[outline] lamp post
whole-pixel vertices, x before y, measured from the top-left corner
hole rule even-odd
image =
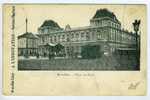
[[[29,56],[28,48],[29,50],[28,45],[28,36],[26,39],[26,51],[27,49],[26,54],[26,58],[30,57]],[[26,35],[28,32],[27,27],[28,21],[27,17],[25,21],[26,23]]]
[[[139,53],[140,49],[139,51],[140,47],[139,46],[138,36],[139,26],[141,22],[140,20],[136,20],[132,23],[133,25],[136,37],[136,48],[135,46],[136,50],[136,54],[137,52],[136,59],[137,63],[136,61],[137,64],[136,69],[140,69],[139,65],[140,63],[139,64],[140,59],[139,61],[140,57],[139,59],[140,55],[140,51]]]

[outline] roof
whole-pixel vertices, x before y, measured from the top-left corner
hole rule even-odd
[[[23,34],[19,36],[17,37],[19,38],[27,38],[34,39],[38,39],[38,36],[30,32],[28,32]]]
[[[110,11],[105,8],[103,9],[99,9],[97,10],[95,15],[94,15],[92,19],[98,18],[109,17],[112,19],[114,19],[114,20],[119,22],[114,13]]]
[[[45,20],[41,26],[41,27],[48,26],[54,28],[60,28],[60,27],[55,21],[51,20]]]

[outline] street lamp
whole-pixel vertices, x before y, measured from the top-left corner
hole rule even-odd
[[[26,58],[29,58],[29,51],[28,48],[29,50],[28,45],[29,45],[28,42],[28,35],[27,36],[26,41]],[[28,25],[28,20],[27,17],[25,21],[26,23],[26,35],[27,33],[28,34],[27,25]]]
[[[139,61],[140,57],[139,59],[140,55],[140,51],[139,53],[140,49],[139,51],[140,47],[138,46],[140,46],[138,40],[138,36],[139,26],[141,22],[140,20],[136,20],[132,23],[133,25],[136,37],[136,51],[137,55],[136,56],[137,66],[136,66],[138,70],[139,68],[139,63],[140,65]]]

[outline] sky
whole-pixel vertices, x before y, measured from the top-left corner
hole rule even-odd
[[[147,26],[146,13],[146,6],[144,5],[92,5],[85,5],[87,4],[81,5],[76,5],[78,4],[70,5],[66,4],[64,5],[52,4],[40,5],[32,4],[28,5],[24,4],[20,5],[19,3],[19,5],[15,5],[16,9],[15,13],[15,32],[20,35],[24,33],[26,28],[25,25],[25,19],[28,18],[28,32],[38,33],[37,32],[38,27],[40,27],[44,21],[49,19],[53,20],[58,23],[60,27],[65,28],[65,27],[68,23],[72,28],[75,27],[80,27],[89,26],[90,22],[90,20],[94,15],[98,9],[106,8],[110,11],[114,13],[120,22],[121,22],[122,28],[126,29],[130,31],[133,31],[133,27],[132,22],[134,22],[135,19],[139,19],[141,20],[140,31],[145,33],[146,31]],[[6,15],[6,17],[9,17],[8,20],[12,20],[10,16],[11,16],[12,5],[5,5],[4,8],[4,13],[8,13]]]

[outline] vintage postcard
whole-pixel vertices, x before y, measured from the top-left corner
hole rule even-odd
[[[127,95],[146,95],[147,87],[147,70],[146,66],[147,60],[147,41],[147,4],[3,4],[3,95],[45,95],[49,96],[52,95],[82,95],[80,96],[89,95],[120,95],[118,96]]]

